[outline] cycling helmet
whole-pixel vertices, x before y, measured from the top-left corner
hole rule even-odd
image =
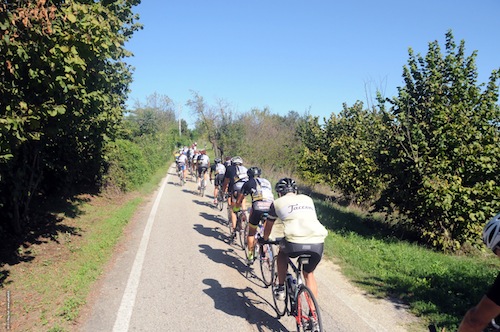
[[[293,179],[289,178],[282,178],[277,183],[276,182],[275,189],[278,194],[283,195],[292,192],[296,193],[298,188],[297,187],[296,183]]]
[[[261,169],[260,169],[257,167],[250,167],[247,171],[247,176],[248,174],[249,178],[259,177],[261,174]]]
[[[215,164],[221,163],[221,158],[215,158],[214,162],[217,163]]]
[[[495,249],[500,243],[500,214],[498,214],[490,220],[485,226],[483,230],[483,241],[489,249],[495,251]]]
[[[241,157],[237,156],[233,157],[231,160],[232,164],[237,165],[242,165],[243,163],[243,161]]]

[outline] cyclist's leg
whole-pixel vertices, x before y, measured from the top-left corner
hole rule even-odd
[[[228,209],[231,221],[233,235],[235,234],[236,224],[236,215],[233,211],[232,207],[233,207],[233,194],[229,195],[227,199]]]
[[[288,267],[288,255],[282,248],[281,243],[280,245],[280,249],[277,256],[278,277],[278,282],[280,286],[285,284],[286,275]]]
[[[214,180],[214,189],[213,193],[214,199],[214,204],[218,203],[217,202],[218,192],[219,191],[218,184],[218,177],[219,176],[215,175]]]
[[[318,288],[314,273],[314,271],[321,258],[317,253],[309,253],[311,254],[311,258],[309,260],[309,264],[305,265],[304,266],[303,272],[304,280],[306,285],[312,292],[315,297],[318,298]]]
[[[249,222],[249,229],[247,242],[248,244],[248,248],[250,253],[254,253],[255,245],[255,235],[259,224],[262,211],[254,210],[253,209],[250,211]]]

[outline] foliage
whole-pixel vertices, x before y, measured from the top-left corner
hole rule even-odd
[[[369,293],[379,297],[397,299],[404,304],[408,304],[411,311],[428,322],[450,331],[455,331],[465,312],[479,301],[489,285],[493,282],[500,266],[498,258],[491,254],[477,251],[472,255],[452,255],[438,252],[398,239],[398,230],[392,225],[386,223],[383,218],[363,213],[354,213],[352,209],[344,208],[332,203],[315,201],[319,218],[330,231],[325,244],[325,256],[334,258],[342,267],[342,271],[361,288],[367,289]]]
[[[131,78],[130,67],[121,60],[131,54],[124,49],[124,44],[139,27],[135,22],[136,17],[131,10],[132,6],[139,4],[140,0],[114,1],[38,1],[5,1],[0,4],[0,24],[2,30],[0,62],[3,66],[0,72],[0,209],[5,217],[2,222],[11,221],[12,230],[19,233],[29,209],[30,201],[35,194],[52,190],[61,191],[79,184],[91,185],[98,182],[103,166],[103,150],[106,141],[114,136],[120,125],[123,107]]]
[[[125,192],[135,189],[149,178],[151,171],[143,152],[137,144],[127,140],[118,139],[118,140],[109,143],[107,148],[108,168],[105,178],[105,186],[109,187],[113,187]]]
[[[301,127],[300,134],[305,146],[300,161],[300,169],[303,176],[311,182],[323,182],[328,184],[333,188],[341,190],[343,194],[358,204],[365,202],[373,202],[380,192],[382,187],[382,183],[375,157],[377,152],[381,122],[381,116],[375,110],[371,111],[364,109],[362,102],[358,102],[350,108],[345,103],[339,115],[332,114],[330,118],[323,127],[319,126],[317,119],[311,117],[305,126]]]
[[[193,97],[186,104],[197,118],[196,126],[198,130],[199,135],[203,135],[207,137],[216,156],[221,157],[234,155],[239,153],[242,143],[242,138],[243,126],[234,120],[233,110],[231,106],[223,100],[218,100],[215,106],[211,106],[207,105],[203,97],[198,92],[192,91]]]
[[[244,129],[240,134],[243,138],[243,144],[239,153],[254,164],[271,172],[275,173],[290,174],[294,173],[297,162],[297,155],[299,154],[301,145],[297,134],[297,128],[303,119],[298,113],[291,111],[285,116],[278,115],[270,113],[269,109],[260,110],[254,109],[241,116],[238,122],[242,124]]]
[[[500,109],[497,104],[499,71],[494,71],[485,89],[484,84],[478,85],[475,62],[476,52],[466,58],[464,41],[457,47],[454,42],[452,32],[447,32],[446,37],[446,56],[442,56],[438,41],[430,43],[426,58],[414,54],[410,48],[410,62],[404,68],[405,87],[399,88],[399,96],[388,100],[393,105],[385,117],[384,143],[381,147],[380,168],[391,179],[378,205],[389,211],[392,207],[411,218],[414,227],[434,246],[445,249],[459,249],[464,242],[478,242],[483,223],[500,210],[500,133],[499,129]]]

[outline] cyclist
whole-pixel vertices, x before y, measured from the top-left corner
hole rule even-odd
[[[178,171],[182,171],[183,173],[183,181],[185,184],[186,180],[186,169],[187,157],[185,153],[181,153],[177,159],[176,162]]]
[[[198,171],[196,170],[198,169],[197,162],[199,158],[201,155],[200,151],[195,149],[194,152],[192,160],[192,174],[193,174]]]
[[[500,273],[499,273],[490,288],[475,307],[469,309],[463,318],[458,330],[458,332],[481,332],[488,325],[491,320],[500,314]],[[485,226],[483,230],[483,241],[488,248],[492,250],[494,254],[500,257],[500,214],[496,214]]]
[[[298,189],[294,180],[290,178],[281,178],[274,187],[279,196],[272,204],[270,208],[268,218],[265,226],[263,239],[267,241],[277,219],[282,222],[283,230],[281,236],[280,249],[277,258],[279,284],[274,295],[277,299],[281,300],[285,299],[284,286],[288,264],[288,257],[297,257],[302,254],[307,254],[311,256],[308,263],[304,265],[303,273],[306,285],[313,293],[316,298],[318,294],[317,285],[314,275],[314,271],[322,257],[324,244],[324,240],[328,233],[326,229],[318,220],[314,203],[310,197],[302,194],[298,194]]]
[[[207,150],[203,149],[200,151],[200,155],[197,160],[198,169],[197,170],[199,179],[198,180],[198,189],[200,189],[201,185],[201,180],[202,176],[205,181],[205,186],[207,182],[207,171],[210,166],[210,163],[209,158],[206,154],[206,151]]]
[[[252,199],[252,206],[249,218],[249,229],[247,242],[248,244],[248,251],[247,264],[250,265],[254,263],[255,234],[259,223],[263,215],[269,212],[270,207],[274,199],[271,183],[267,179],[261,178],[261,170],[257,167],[250,167],[247,172],[249,179],[248,181],[244,183],[236,201],[236,206],[240,206],[244,199],[244,197],[250,194]]]
[[[210,181],[211,183],[213,178],[214,180],[214,205],[218,204],[217,203],[217,199],[219,190],[219,185],[223,185],[222,184],[224,180],[224,176],[226,169],[220,158],[216,158],[210,168]]]
[[[236,235],[236,216],[235,212],[238,212],[241,207],[244,211],[245,207],[245,203],[243,201],[240,207],[238,207],[234,204],[239,193],[244,183],[248,180],[247,169],[243,164],[242,157],[236,156],[231,159],[231,165],[226,167],[226,171],[224,176],[224,180],[223,187],[224,193],[228,194],[228,207],[230,208],[230,212],[233,231],[231,235],[232,239],[234,239]]]

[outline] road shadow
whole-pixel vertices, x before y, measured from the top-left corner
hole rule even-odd
[[[242,261],[242,257],[238,255],[234,249],[230,248],[226,250],[224,249],[215,249],[208,245],[204,244],[199,244],[200,252],[204,254],[215,263],[223,264],[238,271],[242,275],[244,275],[248,268],[244,262]]]
[[[229,234],[226,234],[222,233],[220,228],[218,227],[212,228],[214,227],[206,227],[200,224],[195,224],[193,227],[194,231],[195,230],[199,233],[205,236],[214,238],[226,243],[228,243],[229,239]]]
[[[274,313],[273,305],[263,298],[249,287],[242,289],[231,287],[223,287],[217,280],[211,279],[204,279],[202,282],[210,287],[202,291],[213,299],[215,308],[229,315],[244,318],[250,324],[254,326],[257,331],[267,331],[270,329],[273,331],[289,331],[281,323],[276,316],[271,315],[257,306],[269,307]]]
[[[206,201],[208,200],[203,201],[195,199],[193,199],[193,202],[199,205],[204,206],[211,208],[214,208],[214,206],[212,202],[210,201]]]

